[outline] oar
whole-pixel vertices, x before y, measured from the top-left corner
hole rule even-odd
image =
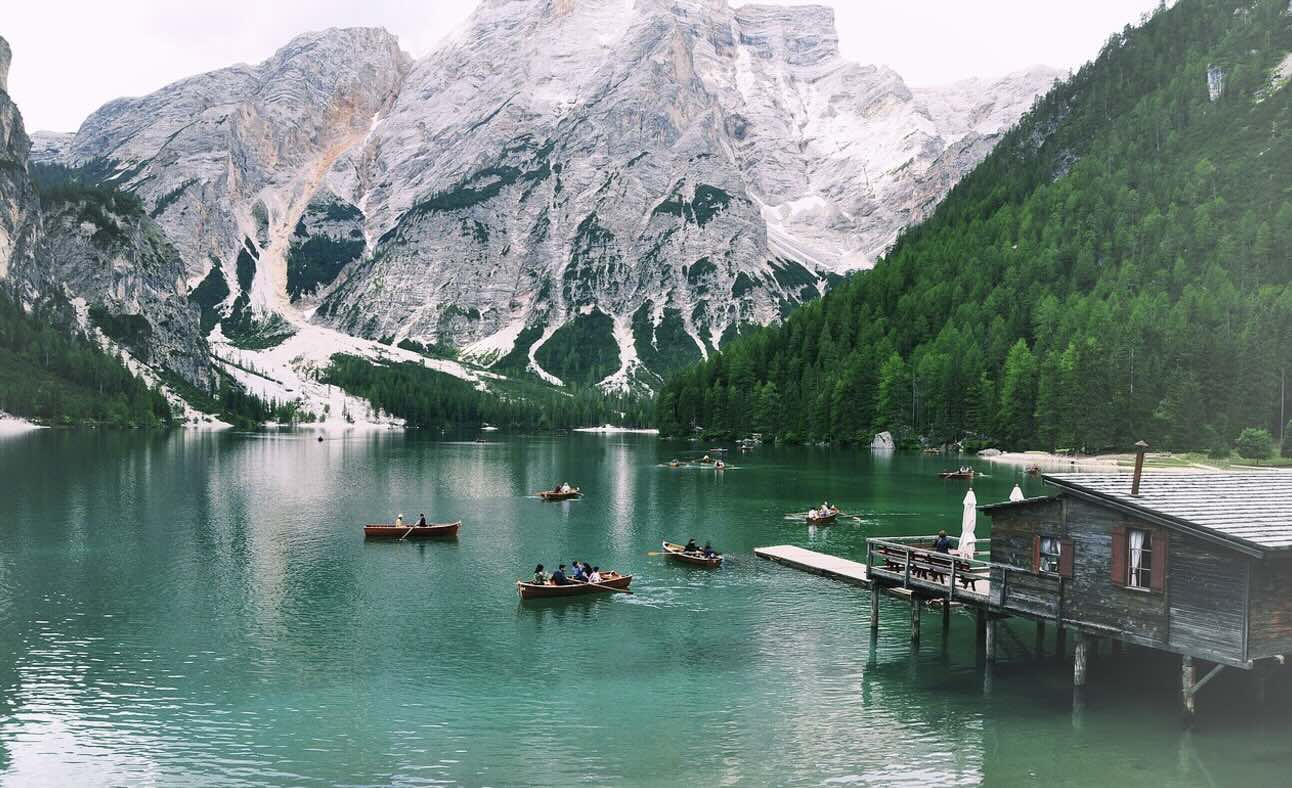
[[[402,535],[400,539],[401,541],[405,539],[413,530],[413,527],[409,527],[407,531]]]

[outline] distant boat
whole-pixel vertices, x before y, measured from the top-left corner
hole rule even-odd
[[[368,539],[402,539],[443,538],[456,537],[462,521],[457,521],[450,523],[435,523],[424,526],[411,525],[399,526],[391,524],[371,524],[363,526],[364,536]]]
[[[1025,470],[1026,474],[1033,476],[1039,476],[1041,472],[1040,466],[1034,465],[1030,465]]]
[[[725,470],[726,464],[721,460],[719,460],[714,463],[714,468],[717,470]]]
[[[482,431],[490,432],[498,430],[500,428],[488,424],[484,424],[481,428]]]
[[[521,599],[532,599],[560,597],[596,593],[612,593],[614,589],[626,590],[633,579],[631,575],[621,575],[616,572],[604,572],[600,583],[596,584],[574,581],[561,585],[528,583],[523,581],[516,581],[518,593]]]
[[[567,492],[545,491],[541,491],[536,494],[544,501],[560,501],[578,498],[583,494],[580,488],[573,488]]]
[[[673,460],[669,462],[669,467],[676,468],[680,467],[681,463],[677,460]]]
[[[944,479],[973,479],[975,475],[975,471],[971,468],[967,467],[961,467],[960,469],[952,471],[945,471],[938,474],[938,477]]]
[[[662,545],[663,550],[669,557],[686,563],[713,568],[720,566],[723,559],[723,555],[716,555],[712,557],[706,557],[702,554],[685,552],[685,546],[664,541]]]

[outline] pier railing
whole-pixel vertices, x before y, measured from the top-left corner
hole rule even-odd
[[[966,558],[953,553],[941,553],[933,550],[933,536],[872,538],[867,540],[867,557],[868,575],[874,580],[885,580],[890,584],[932,595],[944,596],[949,601],[961,598],[981,603],[989,599],[992,585],[993,563],[975,558]],[[984,546],[990,540],[982,540],[975,546]],[[952,539],[953,545],[958,548],[958,539]]]

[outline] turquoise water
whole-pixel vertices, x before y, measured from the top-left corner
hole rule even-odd
[[[158,434],[43,431],[0,440],[0,782],[14,785],[415,784],[776,785],[1281,785],[1292,781],[1287,694],[1256,708],[1244,674],[1223,674],[1198,696],[1202,719],[1188,732],[1176,718],[1177,662],[1145,654],[1094,660],[1087,696],[1075,705],[1066,665],[1025,655],[1033,631],[1021,625],[1003,640],[1004,659],[989,672],[977,660],[972,618],[957,614],[945,640],[936,615],[925,615],[922,645],[911,648],[908,606],[885,600],[879,639],[871,639],[864,591],[756,559],[753,547],[789,543],[859,559],[869,535],[957,532],[964,482],[941,482],[932,474],[957,460],[836,450],[766,448],[733,458],[727,472],[663,465],[690,448],[641,436],[500,437],[485,445],[390,433],[317,440],[313,435]],[[521,604],[512,584],[540,561],[550,566],[578,558],[633,574],[634,594]],[[364,543],[358,526],[396,513],[465,521],[457,542]],[[661,540],[711,539],[729,557],[723,569],[708,572],[647,555]],[[1002,500],[1017,480],[1033,495],[1041,485],[1008,469],[980,465],[979,501]],[[787,515],[826,498],[861,519],[814,531]],[[563,479],[589,491],[582,501],[547,505],[528,496]]]

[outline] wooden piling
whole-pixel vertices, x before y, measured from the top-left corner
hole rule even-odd
[[[1182,657],[1181,692],[1183,709],[1186,716],[1192,717],[1195,712],[1194,688],[1196,681],[1196,668],[1193,658],[1189,656]]]
[[[998,632],[997,631],[998,622],[994,619],[989,618],[986,622],[985,635],[985,653],[986,659],[989,663],[996,661],[996,644]]]
[[[1074,687],[1084,687],[1086,683],[1089,638],[1084,633],[1078,632],[1076,636],[1074,657],[1073,680]]]
[[[949,633],[951,620],[951,604],[949,600],[944,600],[942,608],[942,629],[944,636]]]
[[[1066,629],[1060,625],[1056,629],[1056,640],[1055,655],[1056,659],[1061,660],[1066,659]]]
[[[880,619],[879,613],[880,607],[880,587],[876,584],[872,584],[870,591],[870,627],[872,631],[878,631]]]
[[[920,625],[921,605],[920,601],[916,596],[911,596],[911,639],[913,643],[918,643],[920,639]]]
[[[1045,629],[1045,621],[1038,620],[1035,626],[1034,647],[1033,651],[1036,658],[1040,660],[1044,655]]]

